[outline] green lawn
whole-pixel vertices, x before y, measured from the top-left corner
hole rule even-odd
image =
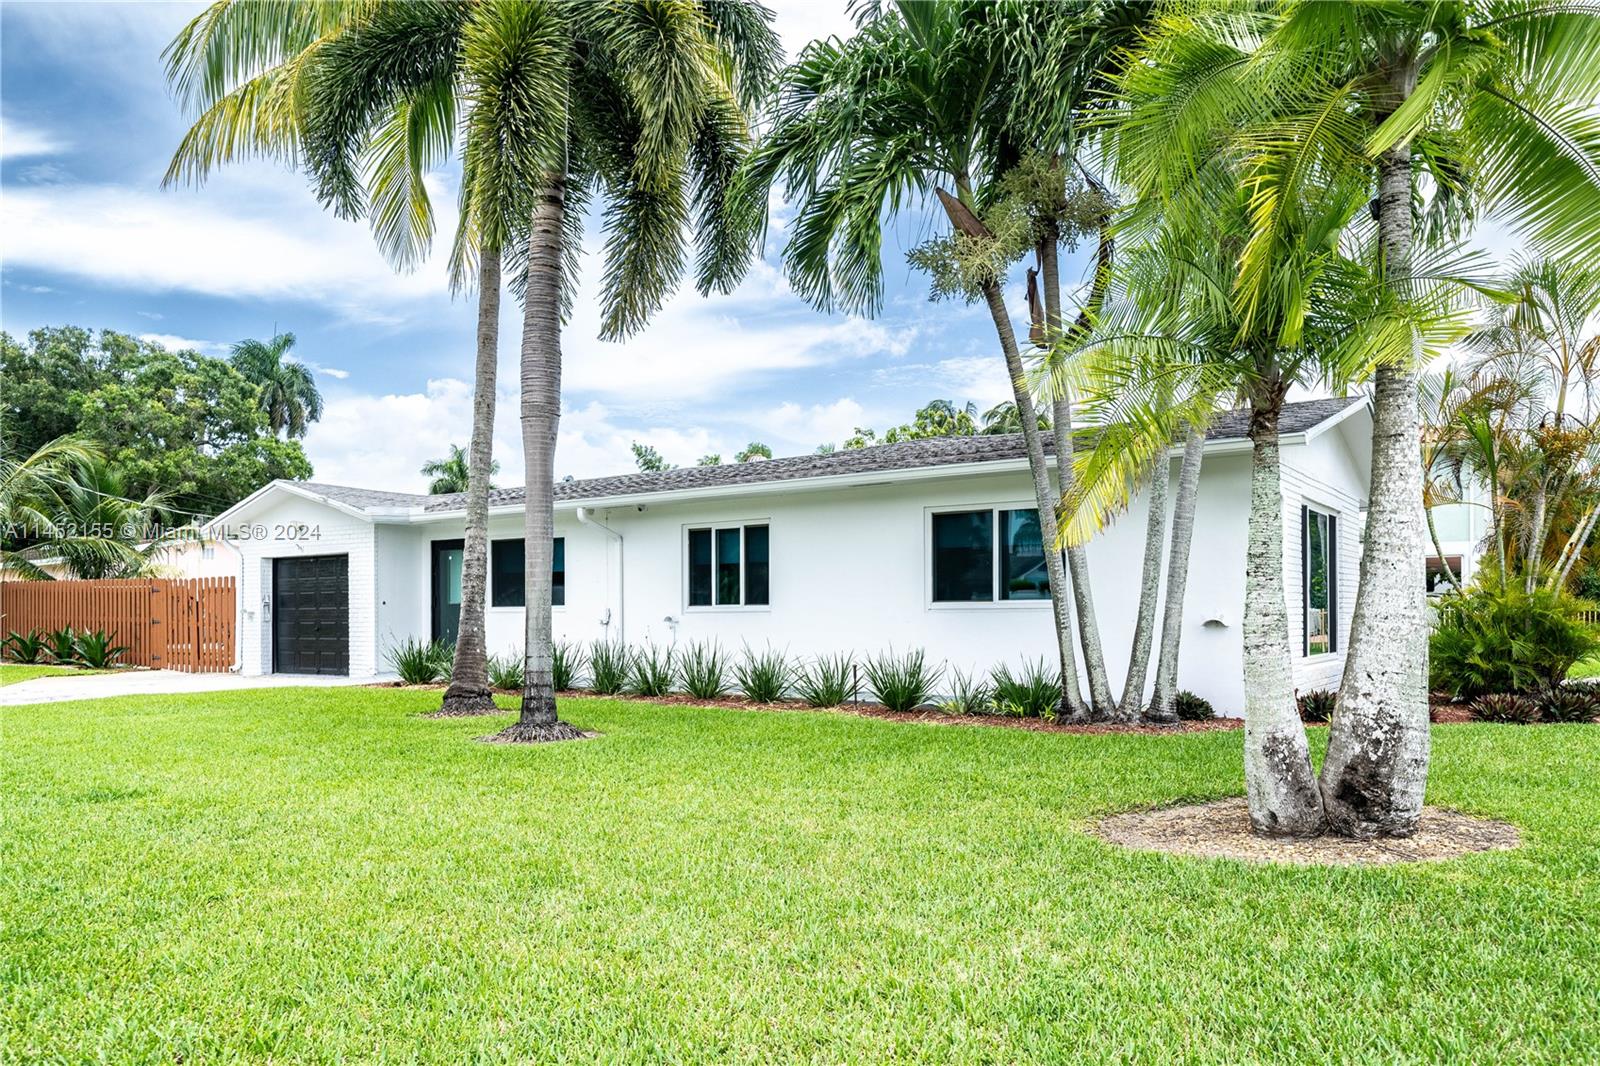
[[[505,747],[471,742],[508,719],[422,720],[436,693],[308,688],[37,706],[0,710],[6,817],[1,822],[0,1060],[80,1062],[1108,1061],[1596,1061],[1600,1045],[1600,726],[1449,726],[1436,729],[1432,801],[1511,820],[1525,829],[1526,847],[1419,867],[1333,870],[1254,866],[1122,852],[1083,835],[1078,825],[1095,813],[1240,792],[1240,734],[1081,736],[901,724],[834,714],[739,712],[577,699],[563,713],[602,738],[553,746]]]
[[[1600,655],[1585,658],[1576,663],[1568,672],[1567,676],[1571,679],[1582,679],[1600,677]]]
[[[75,668],[62,666],[35,664],[0,664],[0,686],[18,683],[40,677],[68,674],[76,672]]]

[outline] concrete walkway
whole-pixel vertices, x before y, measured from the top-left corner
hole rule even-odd
[[[373,683],[387,678],[358,678],[287,675],[243,676],[236,674],[196,673],[162,670],[129,670],[102,674],[47,676],[0,687],[0,707],[103,698],[268,688],[345,686]]]

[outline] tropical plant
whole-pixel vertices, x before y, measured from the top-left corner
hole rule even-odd
[[[137,537],[153,515],[161,497],[150,497],[147,508],[116,495],[103,498],[96,494],[96,482],[103,487],[109,483],[102,452],[93,445],[68,436],[51,441],[28,456],[13,457],[0,450],[0,566],[11,579],[49,580],[54,577],[41,563],[46,560],[60,560],[72,576],[108,576],[136,573],[148,565],[148,553],[140,549]]]
[[[310,368],[300,361],[286,357],[296,344],[295,334],[286,331],[274,335],[270,340],[246,339],[232,345],[230,363],[259,390],[258,403],[273,434],[282,433],[288,438],[304,437],[311,422],[320,420],[323,410],[323,401]]]
[[[1045,659],[1023,663],[1015,673],[1008,664],[999,664],[991,671],[990,680],[993,706],[1002,714],[1019,717],[1033,717],[1052,720],[1058,715],[1060,680]]]
[[[929,703],[933,698],[942,673],[942,668],[928,665],[924,650],[920,648],[898,656],[892,651],[863,660],[862,670],[866,677],[868,689],[879,703],[893,711],[910,711]]]
[[[1297,700],[1302,720],[1309,723],[1327,723],[1333,718],[1337,704],[1337,691],[1316,689],[1299,695]]]
[[[523,683],[523,671],[524,661],[520,655],[492,655],[487,662],[487,671],[490,685],[495,689],[501,691],[520,691]]]
[[[431,684],[439,680],[442,675],[441,663],[442,649],[449,647],[438,641],[425,641],[408,637],[396,643],[388,649],[386,656],[392,668],[402,682],[411,685]]]
[[[672,690],[677,677],[677,661],[675,650],[670,646],[660,647],[648,642],[644,647],[635,651],[631,658],[631,673],[628,689],[631,694],[647,697],[659,697],[668,695]]]
[[[735,453],[735,462],[740,463],[749,462],[753,460],[769,460],[773,458],[772,449],[766,443],[752,441],[744,448]]]
[[[1511,693],[1491,693],[1477,698],[1468,707],[1469,714],[1477,721],[1508,724],[1530,724],[1538,721],[1540,716],[1540,703],[1530,695]]]
[[[1019,434],[1023,431],[1017,405],[1013,399],[1000,402],[983,413],[980,432],[984,435]],[[1038,430],[1047,431],[1052,428],[1047,410],[1038,410],[1036,415]]]
[[[810,707],[833,707],[844,703],[852,694],[856,660],[850,652],[842,652],[831,655],[820,655],[796,669],[794,680],[794,689],[797,696]]]
[[[12,629],[0,644],[0,650],[6,659],[21,664],[37,664],[43,662],[48,649],[45,635],[35,628],[24,634]]]
[[[783,699],[794,679],[794,668],[783,651],[769,647],[759,653],[746,645],[732,669],[736,684],[747,699],[756,703],[773,703]]]
[[[435,495],[463,493],[470,491],[470,458],[467,450],[458,445],[450,444],[446,458],[426,461],[420,468],[420,474],[429,479],[428,494]],[[490,474],[498,473],[500,465],[496,460],[490,463]]]
[[[1543,721],[1559,723],[1587,723],[1596,721],[1600,716],[1600,692],[1588,685],[1576,685],[1568,683],[1548,689],[1537,696]]]
[[[640,471],[648,473],[657,472],[663,472],[674,469],[673,465],[666,461],[657,449],[650,445],[634,441],[630,446],[637,466]]]
[[[601,640],[591,644],[588,658],[592,690],[598,693],[608,695],[622,692],[629,680],[632,655],[630,649],[619,641]]]
[[[1187,721],[1207,721],[1216,718],[1216,712],[1210,701],[1189,690],[1179,690],[1174,696],[1174,710],[1180,720]]]
[[[69,626],[45,633],[46,651],[51,661],[63,665],[72,665],[76,657],[76,634]]]
[[[693,697],[703,700],[715,700],[723,697],[727,690],[728,654],[717,641],[696,641],[683,648],[679,663],[679,675],[683,690]]]
[[[160,554],[178,536],[161,525],[167,515],[168,494],[155,489],[135,499],[119,469],[97,454],[74,463],[68,476],[57,491],[57,527],[73,533],[53,543],[53,550],[69,578],[85,580],[141,577],[157,568]]]
[[[102,630],[84,630],[75,634],[73,644],[73,660],[86,668],[99,670],[108,669],[118,664],[123,656],[130,650],[127,646],[114,644],[115,634],[109,634]]]
[[[558,692],[575,689],[586,661],[585,653],[579,645],[565,641],[556,641],[552,647],[552,683]]]
[[[988,712],[994,705],[993,690],[982,674],[966,672],[958,668],[951,668],[946,679],[947,694],[940,702],[939,707],[947,713],[957,715],[980,714]]]
[[[1574,664],[1600,648],[1600,639],[1582,617],[1583,603],[1551,589],[1539,588],[1530,593],[1516,585],[1470,588],[1465,595],[1436,604],[1437,617],[1430,640],[1430,683],[1433,690],[1468,699],[1486,693],[1532,693],[1560,684]]]

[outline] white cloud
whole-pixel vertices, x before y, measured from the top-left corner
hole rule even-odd
[[[759,423],[762,430],[775,441],[796,444],[796,449],[775,448],[775,454],[779,456],[796,451],[807,451],[824,442],[840,443],[852,434],[857,427],[868,425],[865,408],[852,398],[844,397],[830,404],[801,405],[785,401],[764,414]]]
[[[939,396],[953,399],[959,404],[969,400],[975,402],[981,411],[1013,396],[1005,365],[998,354],[946,358],[932,363],[907,364],[878,370],[874,376],[880,384],[903,387],[914,385],[924,388],[929,397]]]
[[[141,310],[135,313],[141,316],[156,321],[162,320],[165,316],[161,313]]]
[[[437,307],[449,301],[440,268],[431,263],[410,274],[395,274],[377,252],[364,226],[339,221],[317,209],[314,201],[276,173],[271,184],[245,177],[201,191],[178,189],[162,192],[115,186],[74,185],[10,189],[0,205],[0,223],[6,234],[6,264],[86,278],[100,283],[150,292],[177,291],[238,298],[300,299],[332,307],[355,319],[393,322],[425,300]],[[448,204],[453,197],[436,188],[435,204]],[[448,246],[450,233],[442,233],[437,246]],[[453,213],[442,208],[441,221],[446,223]]]
[[[61,151],[69,146],[47,130],[18,121],[12,117],[0,114],[0,158],[5,160],[51,155]]]
[[[304,365],[316,373],[340,380],[349,379],[350,372],[341,368],[327,367],[317,363],[302,361]]]
[[[159,345],[169,351],[176,352],[191,350],[204,354],[219,355],[227,352],[230,347],[227,343],[208,340],[187,338],[171,334],[149,332],[138,334],[138,339]]]

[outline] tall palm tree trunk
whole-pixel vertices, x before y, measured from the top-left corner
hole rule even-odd
[[[473,426],[470,448],[462,572],[462,594],[459,625],[450,682],[444,696],[439,715],[496,713],[487,673],[485,606],[488,571],[488,500],[496,401],[501,272],[499,249],[484,248],[480,256],[477,343],[474,386]]]
[[[1138,720],[1144,714],[1144,693],[1152,647],[1161,583],[1161,566],[1165,545],[1167,501],[1169,490],[1170,462],[1164,449],[1155,464],[1149,487],[1146,539],[1141,576],[1140,597],[1128,668],[1122,695],[1117,708],[1117,718],[1124,721]]]
[[[1085,546],[1080,544],[1067,547],[1067,566],[1071,576],[1075,612],[1089,689],[1090,712],[1095,717],[1113,717],[1116,707],[1109,682],[1093,597],[1092,584]],[[1071,401],[1063,395],[1054,402],[1052,414],[1060,499],[1067,500],[1074,486]],[[1041,261],[1048,344],[1062,337],[1061,299],[1057,239],[1047,237],[1041,244]],[[1076,336],[1089,328],[1089,310],[1100,303],[1109,284],[1112,246],[1108,230],[1102,229],[1090,298],[1072,331]]]
[[[1053,548],[1058,542],[1057,499],[1051,485],[1036,409],[1028,385],[1016,338],[1000,285],[992,281],[983,286],[983,294],[993,320],[1011,382],[1032,477],[1044,552],[1061,677],[1063,718],[1082,720],[1089,716],[1080,691],[1072,631],[1072,619],[1066,594],[1067,576],[1061,553]],[[955,229],[973,236],[987,232],[961,200],[938,188],[934,190]],[[971,193],[958,182],[964,196]]]
[[[1463,590],[1460,580],[1451,567],[1445,553],[1437,530],[1432,508],[1425,506],[1424,510],[1428,533],[1435,552],[1449,584],[1456,593],[1461,594]]]
[[[1161,638],[1150,718],[1155,722],[1172,723],[1178,721],[1174,706],[1176,692],[1185,595],[1197,505],[1197,498],[1205,438],[1203,430],[1191,427],[1186,439],[1173,509],[1171,539],[1168,555],[1167,589],[1162,621]]]
[[[1291,650],[1284,578],[1283,526],[1278,425],[1284,391],[1282,386],[1265,386],[1272,394],[1252,401],[1250,431],[1252,444],[1251,499],[1248,530],[1243,632],[1245,697],[1244,763],[1251,823],[1256,833],[1279,836],[1316,836],[1325,828],[1323,805],[1311,764],[1305,731],[1296,707],[1291,666]]]
[[[499,735],[502,740],[527,742],[580,738],[580,731],[558,719],[552,673],[552,600],[554,456],[559,427],[561,363],[561,301],[565,175],[555,174],[536,200],[529,239],[528,277],[521,348],[521,420],[525,465],[525,678],[519,720]]]
[[[1422,809],[1430,751],[1430,721],[1427,695],[1428,633],[1424,555],[1423,478],[1417,372],[1410,366],[1382,366],[1376,371],[1369,508],[1350,642],[1320,782],[1331,828],[1345,837],[1405,836],[1414,832]],[[1412,172],[1409,144],[1385,151],[1379,166],[1379,241],[1390,284],[1404,284],[1409,272],[1412,246]],[[1415,62],[1402,64],[1391,82],[1400,101],[1415,88]]]

